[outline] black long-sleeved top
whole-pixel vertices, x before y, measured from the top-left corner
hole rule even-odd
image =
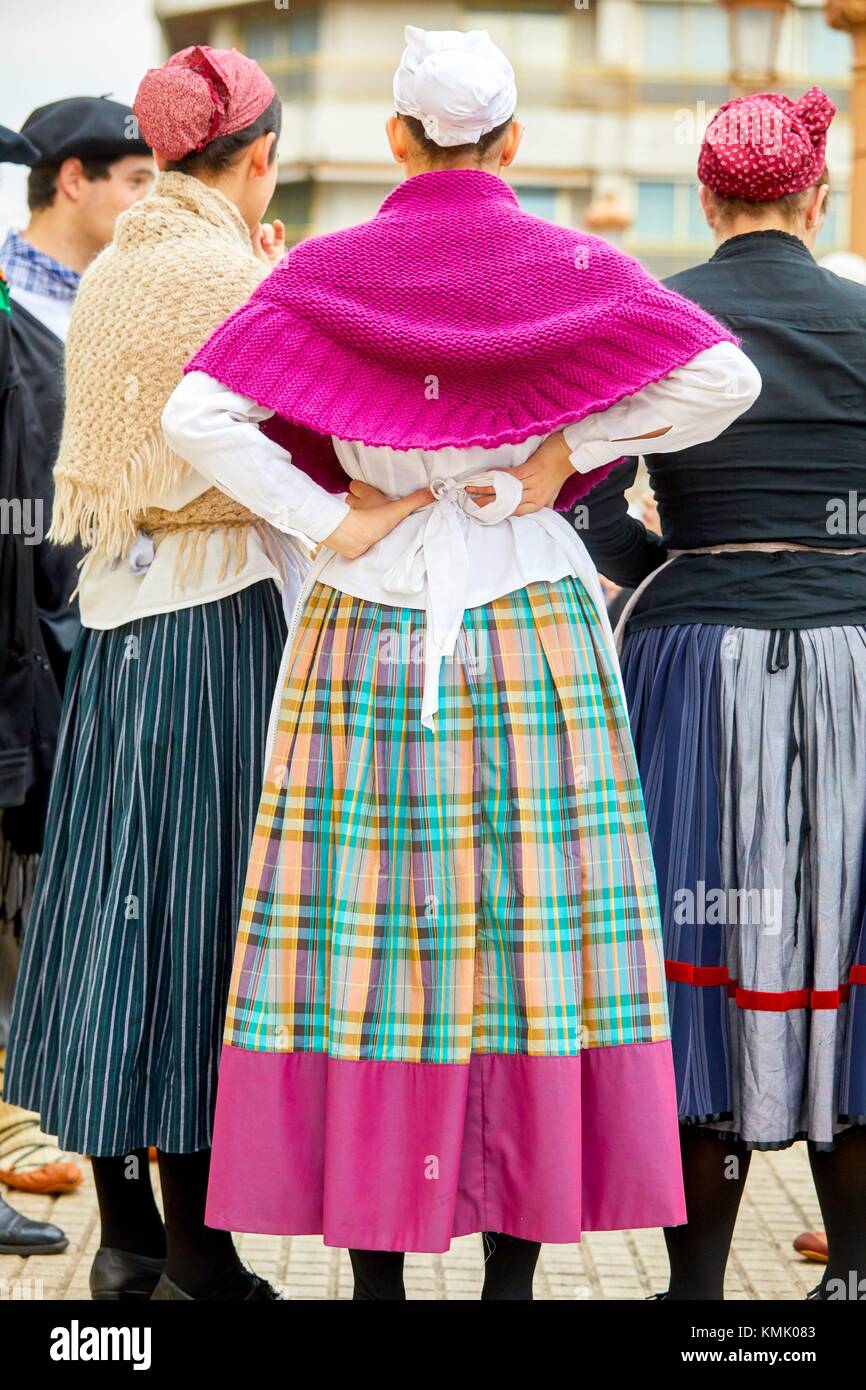
[[[12,340],[24,388],[23,403],[28,471],[33,498],[40,500],[44,510],[46,531],[50,522],[54,493],[53,471],[61,435],[65,399],[63,342],[23,306],[12,300]],[[69,602],[77,584],[77,566],[84,553],[79,545],[58,546],[44,540],[35,550],[33,563],[36,601],[45,644],[59,687],[62,691],[70,654],[80,629],[77,601]]]
[[[623,492],[635,478],[636,459],[620,465],[585,499],[589,524],[581,533],[600,571],[618,583],[634,587],[674,551],[734,542],[791,541],[829,549],[866,548],[866,288],[820,268],[803,242],[790,234],[772,231],[743,234],[724,242],[709,261],[672,277],[665,283],[711,312],[742,339],[742,347],[761,373],[763,388],[756,402],[716,440],[676,454],[648,456],[646,462],[657,501],[664,540],[653,536],[628,513]],[[709,622],[764,628],[866,624],[866,554],[845,556],[789,552],[683,556],[656,577],[637,601],[629,630],[680,623]]]
[[[47,789],[60,713],[60,697],[47,657],[39,620],[34,581],[34,546],[30,545],[18,519],[17,508],[30,525],[38,524],[37,516],[24,517],[23,508],[33,503],[34,491],[27,463],[23,381],[13,347],[12,331],[8,315],[0,311],[0,495],[6,508],[0,533],[0,808],[7,811],[6,825],[10,823],[9,808],[22,807],[33,786],[41,784]]]

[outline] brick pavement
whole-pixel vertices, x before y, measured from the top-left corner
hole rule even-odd
[[[790,1246],[798,1232],[821,1226],[804,1145],[777,1154],[755,1154],[729,1269],[727,1296],[731,1299],[799,1300],[820,1278],[820,1266],[801,1261]],[[538,1300],[599,1300],[638,1299],[665,1286],[667,1265],[661,1233],[652,1231],[590,1234],[580,1246],[545,1246],[534,1286]],[[75,1300],[88,1299],[88,1272],[98,1241],[98,1213],[89,1165],[85,1164],[86,1182],[76,1194],[53,1199],[6,1193],[19,1210],[36,1219],[55,1220],[71,1238],[65,1254],[25,1260],[0,1255],[0,1297],[7,1296],[15,1281],[25,1280],[17,1292],[34,1298]],[[241,1236],[240,1253],[257,1271],[283,1287],[289,1298],[300,1300],[343,1300],[351,1296],[351,1273],[346,1252],[325,1247],[317,1237]],[[408,1296],[413,1299],[477,1300],[481,1281],[480,1237],[474,1236],[456,1240],[447,1256],[409,1255],[406,1263]]]

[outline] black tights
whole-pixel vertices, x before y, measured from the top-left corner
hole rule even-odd
[[[484,1282],[481,1297],[481,1301],[531,1301],[533,1276],[541,1248],[540,1244],[498,1233],[484,1232],[482,1236],[485,1262]],[[406,1297],[403,1276],[404,1256],[402,1252],[349,1250],[354,1278],[353,1301],[404,1301]]]
[[[724,1277],[737,1215],[749,1167],[750,1153],[742,1142],[684,1127],[680,1130],[688,1225],[665,1230],[671,1273],[668,1297],[673,1300],[721,1300],[724,1296]],[[831,1280],[842,1280],[846,1289],[857,1288],[859,1280],[866,1279],[866,1129],[858,1128],[841,1135],[832,1151],[810,1151],[811,1167],[828,1241],[829,1261],[821,1287]]]
[[[722,1300],[725,1272],[738,1211],[750,1163],[750,1152],[742,1142],[702,1132],[682,1125],[680,1135],[688,1225],[665,1229],[665,1235],[671,1274],[668,1298],[674,1300]]]
[[[204,1218],[210,1158],[210,1149],[187,1154],[158,1154],[165,1222],[164,1226],[152,1190],[147,1150],[138,1150],[126,1156],[91,1159],[101,1219],[101,1245],[141,1255],[166,1258],[166,1273],[183,1291],[197,1299],[231,1298],[245,1290],[248,1278],[234,1248],[231,1233],[206,1228]]]
[[[828,1241],[829,1259],[821,1286],[825,1297],[840,1297],[840,1284],[833,1284],[827,1289],[828,1281],[840,1281],[845,1298],[866,1296],[866,1129],[858,1126],[838,1137],[834,1150],[821,1152],[810,1151],[810,1163]]]
[[[166,1241],[164,1225],[154,1197],[147,1149],[139,1149],[120,1157],[94,1157],[91,1161],[100,1213],[101,1231],[100,1245],[153,1258],[166,1258]]]

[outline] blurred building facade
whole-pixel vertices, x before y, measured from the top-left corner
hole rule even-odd
[[[612,207],[628,225],[609,234],[661,276],[706,257],[712,245],[698,206],[695,170],[700,139],[710,112],[730,95],[727,18],[716,0],[562,0],[558,3],[409,0],[155,0],[167,52],[195,42],[243,49],[269,71],[285,104],[278,191],[272,213],[286,221],[293,239],[342,227],[371,216],[397,180],[382,128],[390,106],[391,77],[403,47],[402,29],[407,20],[431,28],[487,28],[516,65],[520,117],[527,129],[513,183],[522,203],[532,211],[566,225],[584,226],[589,208]],[[776,87],[797,98],[813,82],[827,89],[840,110],[830,136],[831,212],[818,244],[818,254],[847,247],[850,134],[847,115],[851,55],[849,36],[828,28],[819,0],[797,0],[783,20]]]

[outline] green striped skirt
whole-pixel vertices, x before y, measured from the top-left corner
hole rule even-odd
[[[286,634],[279,590],[265,581],[224,599],[133,622],[109,631],[83,630],[71,660],[42,860],[24,943],[11,1028],[5,1083],[6,1100],[41,1113],[42,1126],[71,1151],[115,1156],[149,1144],[173,1153],[210,1147],[219,1047],[246,866],[260,792],[269,712]]]

